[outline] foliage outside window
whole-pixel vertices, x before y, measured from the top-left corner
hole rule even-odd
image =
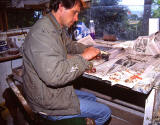
[[[140,36],[144,36],[148,35],[148,27],[149,18],[154,17],[159,17],[160,13],[159,6],[160,0],[153,0],[158,2],[157,3],[158,6],[156,10],[154,10],[151,8],[155,5],[151,4],[153,2],[148,3],[149,0],[145,1],[147,2],[144,1],[144,5],[122,5],[118,4],[123,0],[92,0],[91,5],[92,6],[81,13],[79,19],[85,23],[88,28],[89,24],[89,20],[92,19],[94,20],[96,28],[96,38],[102,38],[104,34],[112,34],[116,36],[119,40],[133,40],[139,37]],[[132,12],[134,11],[129,8],[131,7],[137,9],[136,12]],[[134,1],[138,1],[140,0],[136,0]]]
[[[152,0],[152,17],[155,18],[159,18],[160,16],[160,0]]]

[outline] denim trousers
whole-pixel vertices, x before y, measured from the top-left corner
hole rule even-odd
[[[78,90],[75,90],[75,92],[77,95],[79,99],[80,103],[80,109],[81,113],[76,115],[59,116],[47,116],[48,119],[53,120],[58,120],[71,118],[76,117],[86,117],[91,118],[95,120],[96,125],[102,125],[109,119],[111,115],[111,111],[108,106],[105,105],[101,103],[97,102],[96,101],[96,96],[90,93]]]

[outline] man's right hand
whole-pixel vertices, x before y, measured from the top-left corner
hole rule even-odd
[[[84,59],[89,60],[90,60],[97,56],[100,52],[100,50],[96,48],[92,47],[89,47],[88,49],[87,47],[81,55]]]

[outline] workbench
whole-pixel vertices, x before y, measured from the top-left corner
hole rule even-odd
[[[88,87],[90,91],[97,94],[100,98],[104,98],[110,102],[113,102],[114,104],[118,104],[123,106],[129,108],[128,111],[131,109],[135,111],[141,115],[138,116],[143,117],[143,125],[156,124],[160,123],[160,103],[159,98],[160,94],[159,89],[160,77],[159,56],[158,58],[145,56],[144,58],[139,58],[137,54],[132,60],[132,62],[130,56],[128,59],[128,55],[120,50],[119,52],[119,50],[115,53],[119,56],[115,56],[113,57],[117,60],[111,59],[111,62],[114,62],[114,64],[106,62],[106,61],[100,64],[101,66],[97,65],[95,66],[97,71],[95,72],[97,73],[84,73],[82,77],[86,78],[92,82],[91,84],[94,82],[94,85],[90,85],[87,86],[83,84],[85,89],[86,88]],[[107,85],[109,89],[113,90],[111,93],[114,95],[110,95],[110,93],[104,91],[100,94],[95,91],[104,90]],[[126,62],[130,62],[129,66],[127,68],[126,66]],[[123,95],[123,100],[117,98],[122,95]],[[141,124],[142,124],[140,120],[139,119],[139,123],[135,123],[136,125]],[[141,64],[146,64],[142,66],[143,71],[141,72]],[[120,90],[124,90],[119,93],[115,92]],[[102,88],[98,87],[98,86],[103,84]],[[117,93],[118,95],[114,96],[116,95],[112,93]],[[119,67],[115,70],[113,69],[117,67]],[[104,69],[106,65],[107,69]],[[134,123],[135,122],[131,120],[133,124]],[[113,66],[111,67],[108,69],[109,66]],[[107,90],[105,91],[111,91],[109,90],[105,89]],[[106,44],[105,47],[107,47]],[[125,63],[122,62],[125,61]],[[123,54],[120,53],[122,52]],[[108,97],[109,94],[109,99]],[[137,105],[136,103],[137,100]]]

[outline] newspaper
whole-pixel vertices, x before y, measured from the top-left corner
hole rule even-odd
[[[154,55],[152,56],[159,54],[160,54],[160,31],[158,32],[153,34],[149,36],[139,36],[136,40],[123,42],[115,45],[112,47],[125,48],[127,51],[128,49],[128,52],[135,55],[139,54],[144,55]]]
[[[160,58],[158,57],[141,55],[134,56],[136,55],[131,55],[128,53],[122,50],[115,56],[113,57],[115,58],[110,58],[109,61],[107,61],[95,66],[96,70],[96,72],[94,73],[88,73],[88,75],[91,75],[103,79],[101,80],[105,80],[110,81],[111,85],[121,85],[132,89],[139,92],[143,93],[147,93],[150,91],[154,84],[154,82],[157,76],[160,75]]]
[[[87,45],[93,45],[98,48],[102,51],[104,51],[109,54],[109,59],[108,61],[104,60],[92,60],[94,63],[94,67],[96,68],[96,72],[94,73],[84,73],[86,74],[100,78],[100,79],[110,81],[111,85],[119,85],[127,87],[139,92],[144,93],[148,93],[156,83],[157,82],[157,78],[160,74],[160,32],[158,32],[150,36],[141,36],[136,39],[137,40],[123,42],[112,46],[107,46],[104,42],[102,46],[102,44],[97,46],[96,42],[91,40],[93,38],[87,37],[79,41],[84,43]]]
[[[120,42],[121,41],[116,41],[114,42],[101,40],[97,39],[93,39],[90,35],[86,35],[88,36],[82,38],[77,41],[79,43],[81,43],[85,45],[90,45],[96,47],[107,47],[107,48],[111,47],[114,48],[112,47]]]
[[[92,38],[90,35],[85,36],[87,37],[82,38],[76,42],[81,43],[85,45],[95,45],[96,43]]]

